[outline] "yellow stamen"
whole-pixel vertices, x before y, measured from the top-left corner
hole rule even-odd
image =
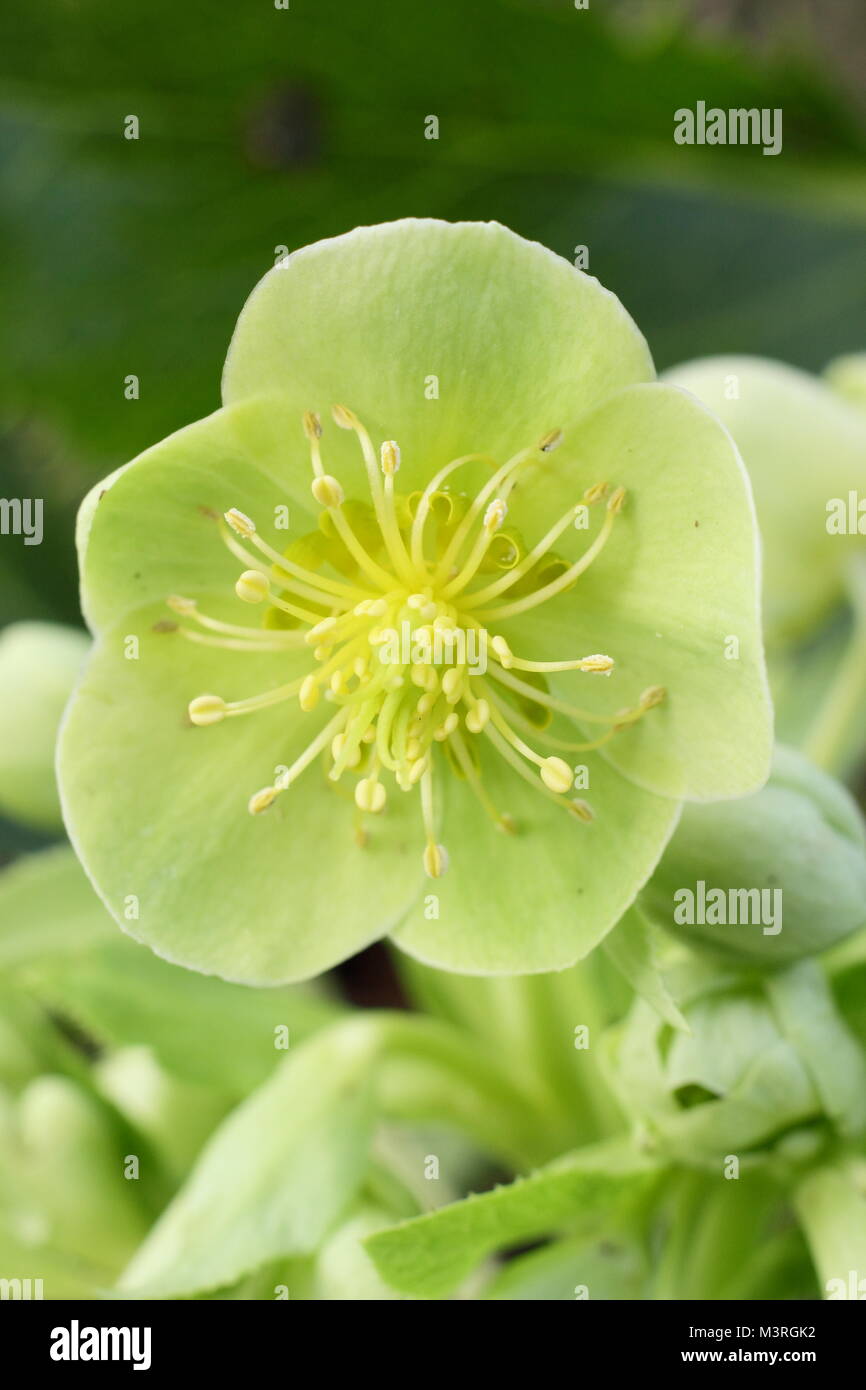
[[[505,618],[514,616],[535,607],[569,588],[581,574],[587,570],[604,547],[611,533],[615,519],[621,510],[625,496],[625,490],[619,487],[608,501],[605,519],[596,538],[580,558],[553,581],[525,597],[486,612],[475,612],[476,619],[500,621]]]
[[[228,650],[275,653],[303,652],[311,666],[291,682],[235,702],[207,692],[189,702],[189,722],[202,728],[296,698],[303,714],[328,701],[337,710],[284,775],[249,798],[250,813],[260,815],[321,754],[331,784],[354,770],[354,788],[340,793],[354,803],[356,843],[367,844],[362,818],[385,810],[389,774],[404,794],[418,786],[424,830],[423,866],[429,877],[440,877],[447,867],[447,854],[437,839],[434,792],[437,761],[462,779],[499,829],[514,832],[514,820],[498,811],[482,782],[480,749],[469,736],[479,736],[542,795],[582,822],[593,818],[587,803],[571,796],[574,770],[556,751],[595,749],[640,719],[666,696],[662,686],[647,686],[636,705],[605,716],[582,710],[548,693],[542,680],[521,680],[517,674],[610,673],[614,657],[598,653],[559,661],[535,661],[516,656],[502,633],[490,634],[486,624],[521,613],[563,592],[586,570],[607,542],[625,498],[625,490],[596,482],[528,549],[517,525],[504,530],[511,496],[524,470],[537,465],[561,442],[561,431],[552,431],[499,466],[483,453],[466,454],[440,467],[423,490],[406,497],[395,492],[401,461],[398,443],[385,439],[377,452],[365,427],[351,409],[333,406],[335,424],[357,434],[376,525],[364,501],[347,500],[342,481],[326,470],[322,455],[322,422],[314,411],[305,412],[302,423],[310,451],[312,496],[328,516],[322,528],[331,544],[339,538],[358,578],[350,583],[285,557],[259,535],[254,519],[235,507],[216,520],[226,548],[245,566],[234,586],[238,600],[289,615],[292,625],[249,628],[201,614],[195,600],[173,595],[167,604],[185,623],[157,622],[155,631],[178,631],[187,641]],[[550,553],[552,545],[586,506],[605,501],[605,515],[594,539],[574,564]],[[572,742],[537,728],[528,713],[551,719],[552,713],[601,726],[597,739]],[[442,489],[459,468],[476,461],[490,464],[489,476],[472,499]],[[425,554],[425,526],[435,507],[442,526],[435,531],[439,554]],[[475,640],[491,656],[488,685],[466,640]],[[493,582],[471,589],[481,569],[503,571]],[[514,586],[535,578],[539,588],[512,601]],[[314,565],[335,551],[312,545],[305,548]],[[341,553],[329,562],[338,571],[345,565]],[[349,519],[362,516],[363,530]]]

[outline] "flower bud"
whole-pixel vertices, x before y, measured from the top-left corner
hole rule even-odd
[[[758,793],[740,800],[687,806],[661,862],[642,895],[641,904],[653,920],[696,949],[709,949],[729,960],[772,968],[828,948],[866,923],[866,853],[863,824],[858,809],[844,788],[793,750],[777,746],[770,780]]]
[[[88,637],[78,630],[50,623],[24,622],[10,625],[0,637],[0,812],[40,829],[54,830],[62,825],[54,769],[55,740],[62,713],[89,645]]]
[[[720,975],[718,967],[692,961],[672,983],[689,1032],[662,1019],[648,1003],[638,999],[624,1023],[609,1034],[606,1043],[612,1081],[628,1111],[644,1129],[646,1145],[679,1163],[721,1171],[731,1159],[748,1166],[771,1158],[797,1164],[840,1135],[860,1134],[866,1124],[866,1058],[836,1009],[823,972],[814,962],[801,962],[773,975],[745,977]]]
[[[12,1177],[22,1194],[22,1209],[31,1211],[56,1251],[111,1267],[122,1267],[147,1230],[147,1220],[135,1182],[124,1180],[123,1172],[132,1131],[125,1134],[113,1113],[83,1085],[64,1077],[44,1075],[31,1083],[21,1096],[18,1108],[18,1160]]]

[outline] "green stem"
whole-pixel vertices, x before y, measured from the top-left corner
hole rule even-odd
[[[831,1281],[841,1280],[842,1297],[859,1297],[849,1291],[852,1271],[856,1281],[866,1280],[866,1162],[860,1158],[850,1158],[815,1170],[800,1183],[794,1194],[794,1206],[811,1251],[822,1293],[834,1293]]]

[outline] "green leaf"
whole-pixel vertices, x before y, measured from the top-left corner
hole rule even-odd
[[[340,1007],[315,991],[301,987],[259,992],[174,967],[122,935],[94,893],[71,849],[59,848],[24,858],[0,876],[0,968],[12,973],[17,985],[76,1021],[99,1040],[114,1046],[147,1043],[165,1068],[179,1078],[242,1095],[265,1078],[279,1058],[277,1029],[287,1029],[292,1044],[335,1017]]]
[[[557,1241],[509,1261],[482,1293],[482,1299],[490,1301],[516,1301],[635,1300],[641,1298],[646,1272],[644,1253],[636,1242],[625,1239],[618,1233],[600,1240],[588,1241],[582,1239]]]
[[[0,874],[0,970],[7,972],[19,971],[49,959],[77,954],[113,941],[117,930],[93,891],[72,851],[63,845],[21,858]]]
[[[604,947],[606,953],[641,997],[653,1008],[660,1017],[676,1028],[688,1031],[688,1024],[671,995],[657,962],[651,924],[639,907],[635,904],[623,917],[612,932],[605,938]]]
[[[176,1297],[226,1285],[271,1259],[313,1252],[347,1206],[362,1179],[373,1116],[370,1072],[378,1041],[363,1021],[352,1020],[321,1033],[284,1061],[273,1076],[229,1116],[208,1143],[188,1180],[151,1231],[120,1279],[121,1291],[145,1297]]]
[[[566,1227],[589,1228],[602,1217],[607,1221],[619,1205],[646,1192],[658,1171],[652,1163],[619,1143],[578,1151],[562,1158],[526,1178],[419,1217],[368,1238],[366,1245],[382,1277],[397,1290],[423,1298],[440,1299],[452,1294],[477,1265],[492,1252]]]
[[[866,1126],[866,1055],[839,1015],[825,977],[817,962],[809,960],[800,962],[768,977],[767,994],[784,1032],[797,1048],[821,1098],[826,1113],[843,1135],[861,1134]]]

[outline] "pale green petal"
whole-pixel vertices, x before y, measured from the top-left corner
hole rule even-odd
[[[561,698],[604,715],[635,705],[644,689],[660,684],[668,693],[663,703],[605,745],[603,755],[629,778],[662,794],[687,799],[718,799],[748,794],[766,780],[772,748],[772,728],[759,624],[756,534],[748,482],[732,440],[700,403],[679,389],[653,384],[630,388],[610,400],[581,425],[578,438],[552,456],[572,479],[567,501],[579,500],[584,487],[602,480],[627,489],[626,503],[602,552],[568,593],[511,620],[512,646],[520,654],[554,661],[601,651],[617,663],[611,676],[558,676],[550,680]]]
[[[290,537],[315,528],[314,504],[307,488],[299,493],[284,459],[291,450],[289,422],[279,401],[264,406],[257,403],[217,412],[173,434],[106,479],[89,493],[79,513],[78,543],[82,580],[82,606],[90,627],[101,628],[131,609],[178,594],[195,597],[207,594],[230,595],[242,567],[221,542],[213,517],[235,506],[254,520],[265,540],[282,552]],[[250,610],[237,600],[238,621],[250,622]],[[303,433],[297,422],[295,432],[305,448]],[[291,532],[281,525],[287,516]]]
[[[828,533],[828,504],[834,499],[846,502],[850,490],[866,496],[866,420],[860,412],[812,376],[775,362],[745,357],[720,357],[700,360],[671,369],[665,377],[695,393],[725,422],[737,443],[751,477],[763,543],[764,608],[768,633],[775,639],[794,637],[815,625],[842,596],[844,569],[853,547],[864,545],[862,536]]]
[[[525,241],[500,225],[411,219],[351,232],[298,251],[259,282],[242,311],[222,378],[226,404],[268,393],[282,394],[296,414],[313,408],[327,418],[332,403],[342,403],[357,412],[377,439],[395,438],[404,450],[400,481],[408,489],[426,483],[434,470],[452,458],[477,449],[506,457],[564,423],[563,413],[573,420],[623,385],[653,377],[652,363],[643,338],[614,295],[543,246]],[[363,478],[356,444],[331,425],[324,438],[326,460],[353,461],[357,476]],[[428,398],[435,377],[438,399]]]
[[[229,699],[256,694],[289,681],[295,673],[288,658],[193,647],[176,636],[151,631],[160,611],[152,607],[127,616],[101,639],[86,670],[61,734],[59,759],[66,823],[77,852],[109,909],[124,929],[171,961],[243,983],[278,984],[315,975],[392,929],[419,891],[422,872],[415,828],[405,829],[408,799],[392,798],[387,816],[372,827],[364,850],[354,841],[353,803],[327,782],[317,760],[265,815],[248,814],[247,799],[295,759],[327,720],[319,711],[304,717],[295,700],[207,728],[193,728],[186,719],[186,704],[194,695],[213,690]],[[129,636],[139,638],[138,659],[125,659]]]
[[[443,809],[440,835],[450,858],[449,870],[440,880],[427,880],[424,893],[393,937],[400,947],[428,964],[467,974],[509,974],[561,970],[587,954],[616,923],[654,867],[677,821],[679,803],[642,791],[596,755],[579,755],[589,768],[589,787],[578,794],[590,804],[596,817],[590,824],[582,823],[542,794],[526,784],[497,754],[483,750],[483,786],[501,812],[513,815],[518,832],[510,836],[499,831],[466,785],[448,773],[441,778]]]
[[[56,830],[62,825],[54,771],[54,753],[57,730],[63,710],[87,651],[88,641],[83,632],[51,623],[23,622],[8,626],[0,636],[0,813],[42,829]]]

